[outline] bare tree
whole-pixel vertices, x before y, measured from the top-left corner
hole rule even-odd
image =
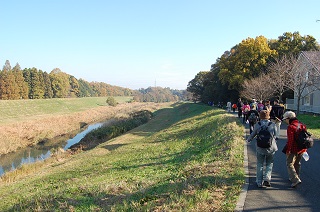
[[[315,91],[320,89],[319,84],[320,77],[320,73],[314,68],[310,62],[309,58],[305,60],[304,57],[303,52],[296,61],[295,65],[294,66],[290,72],[288,72],[288,82],[287,87],[294,91],[295,95],[297,98],[297,112],[299,115],[300,109],[300,101],[311,93]]]
[[[269,82],[269,76],[265,74],[262,74],[258,77],[254,78],[250,80],[245,80],[243,84],[243,90],[240,94],[240,96],[246,98],[246,99],[250,99],[254,98],[260,100],[264,100],[268,99],[273,96],[274,91],[271,84]]]
[[[296,64],[297,63],[297,59],[292,55],[284,55],[280,58],[274,58],[274,62],[268,65],[268,75],[270,79],[269,81],[275,94],[278,96],[278,99],[282,99],[282,95],[283,95],[285,91],[292,89],[292,85],[294,78],[292,77],[292,73],[291,73],[293,68]]]
[[[297,113],[301,112],[300,111],[300,100],[316,90],[320,90],[320,73],[317,69],[313,67],[312,62],[314,63],[317,59],[317,57],[312,58],[312,52],[302,52],[298,59],[292,55],[284,55],[280,58],[274,58],[274,62],[270,63],[267,68],[268,72],[266,75],[261,75],[258,77],[250,80],[246,80],[243,85],[244,90],[241,92],[241,96],[249,99],[256,98],[261,100],[270,98],[275,94],[281,99],[284,92],[288,90],[294,91],[296,97],[298,102],[297,109]]]

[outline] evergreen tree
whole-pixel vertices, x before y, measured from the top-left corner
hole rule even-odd
[[[19,64],[17,63],[13,70],[14,73],[16,86],[18,87],[18,94],[17,98],[20,99],[28,99],[28,93],[29,93],[28,89],[28,85],[25,81],[23,74],[23,73]]]
[[[94,92],[92,88],[89,83],[89,82],[86,81],[82,79],[80,79],[78,80],[79,86],[79,92],[78,96],[81,97],[89,97],[94,96]]]
[[[43,82],[44,86],[43,84],[44,88],[44,98],[53,98],[53,93],[50,77],[48,73],[47,72],[43,72]]]
[[[70,97],[78,97],[80,91],[79,89],[79,85],[78,81],[74,76],[70,76],[69,79],[69,83],[71,88],[70,91]]]

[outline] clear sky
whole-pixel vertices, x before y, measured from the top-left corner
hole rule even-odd
[[[203,0],[0,0],[0,69],[8,59],[13,68],[18,62],[22,69],[35,67],[49,73],[55,68],[60,68],[63,72],[88,81],[104,82],[113,85],[135,89],[153,86],[169,87],[173,89],[186,89],[188,82],[193,79],[198,72],[210,70],[210,66],[225,52],[248,37],[254,38],[261,35],[269,39],[276,39],[285,32],[293,32],[298,31],[302,36],[311,35],[320,41],[320,20],[320,11],[320,0],[271,0],[267,1],[247,0],[231,0],[227,1]]]

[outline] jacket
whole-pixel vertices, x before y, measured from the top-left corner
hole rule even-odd
[[[276,105],[272,106],[270,114],[270,118],[273,119],[280,121],[283,119],[284,109],[284,107],[283,107],[278,104],[274,104]]]
[[[242,110],[243,114],[247,114],[251,109],[250,110],[250,105],[246,104],[245,103],[242,107]]]
[[[273,137],[272,143],[271,147],[267,148],[262,148],[257,146],[257,143],[256,146],[256,151],[261,154],[269,154],[274,152],[278,150],[277,144],[275,138],[277,137],[275,136],[276,132],[275,125],[272,121],[272,124],[268,127],[268,131],[270,132]],[[255,138],[259,131],[260,131],[261,127],[258,123],[261,122],[261,125],[267,125],[270,121],[271,120],[266,120],[264,119],[258,122],[254,125],[254,129],[252,133],[251,133],[247,139],[248,142],[250,142]]]
[[[240,111],[242,109],[243,103],[240,101],[238,101],[237,103],[237,107]]]
[[[307,151],[307,149],[299,149],[296,141],[295,140],[295,136],[297,131],[297,127],[299,122],[298,119],[294,118],[289,120],[289,124],[287,130],[287,148],[286,153],[288,154],[292,153],[293,154],[300,154]],[[302,124],[301,127],[304,127]]]

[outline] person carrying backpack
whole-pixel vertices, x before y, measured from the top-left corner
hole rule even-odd
[[[227,107],[226,105],[227,109],[228,110],[226,111],[231,112],[231,108],[232,104],[229,100],[227,103]]]
[[[249,102],[244,102],[243,106],[242,107],[243,120],[243,124],[244,122],[245,124],[248,119],[248,113],[251,109],[249,104],[247,103]]]
[[[289,178],[291,182],[291,187],[294,188],[299,184],[301,183],[300,175],[301,165],[302,154],[308,150],[299,148],[297,143],[295,139],[296,139],[297,130],[299,122],[299,121],[296,117],[295,113],[291,111],[286,111],[283,116],[283,120],[287,124],[288,124],[287,130],[287,134],[286,153],[286,162]],[[306,126],[302,124],[301,127],[306,130]]]
[[[259,112],[264,109],[265,105],[263,103],[261,99],[257,105],[257,111]]]
[[[279,104],[279,100],[274,100],[274,104],[271,109],[270,114],[271,120],[275,123],[276,127],[276,137],[279,138],[280,134],[280,130],[281,122],[283,118],[284,111],[284,107],[283,107]]]
[[[254,128],[254,126],[257,122],[259,117],[259,114],[257,110],[253,109],[251,109],[248,113],[248,119],[249,123],[250,133],[251,134]]]
[[[241,99],[242,98],[239,98],[237,103],[238,113],[238,118],[241,118],[242,116],[242,109],[243,103]]]
[[[232,106],[233,113],[235,113],[235,111],[237,108],[237,104],[235,102]]]
[[[261,110],[259,114],[260,121],[255,124],[254,129],[247,139],[248,144],[256,137],[256,155],[257,159],[256,172],[256,182],[258,187],[261,188],[265,186],[267,187],[271,187],[271,177],[274,159],[274,154],[278,149],[277,144],[275,138],[276,129],[275,128],[275,124],[269,120],[270,116],[269,111],[265,110]],[[264,169],[264,161],[266,163],[265,172]]]

